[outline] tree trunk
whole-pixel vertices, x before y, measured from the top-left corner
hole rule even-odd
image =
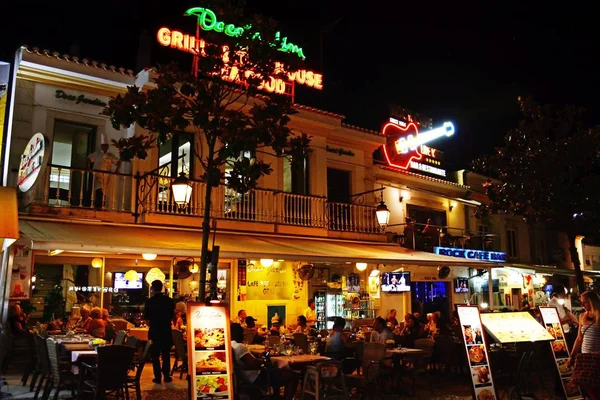
[[[576,246],[575,242],[576,238],[576,235],[570,232],[568,233],[569,245],[569,251],[571,256],[571,260],[574,266],[575,275],[577,287],[580,295],[585,291],[585,286],[578,252]]]

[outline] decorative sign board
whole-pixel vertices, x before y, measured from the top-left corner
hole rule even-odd
[[[221,400],[233,400],[233,366],[231,342],[230,323],[228,312],[225,307],[207,306],[201,303],[188,303],[187,307],[188,369],[190,376],[190,399],[217,398]]]
[[[507,312],[505,313],[486,313],[481,315],[481,319],[488,333],[497,341],[501,343],[532,342],[545,341],[553,341],[554,337],[532,317],[529,312]]]
[[[558,313],[556,307],[539,307],[544,326],[550,335],[552,335],[556,340],[550,343],[551,348],[560,377],[564,393],[568,400],[583,399],[578,387],[570,381],[573,369],[567,365],[570,354]]]
[[[473,398],[479,400],[495,400],[497,399],[492,376],[483,328],[478,307],[476,306],[457,305],[457,310],[469,366],[473,391]]]
[[[294,274],[291,266],[284,263],[273,264],[269,267],[264,267],[258,263],[256,265],[251,263],[246,266],[247,280],[247,287],[246,292],[247,296],[247,300],[288,300],[293,298],[294,290]]]
[[[40,133],[36,133],[29,141],[21,157],[18,175],[17,186],[21,192],[27,192],[34,184],[40,172],[44,157],[45,151],[45,137]]]

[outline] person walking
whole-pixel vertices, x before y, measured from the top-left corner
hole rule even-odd
[[[175,305],[172,299],[163,293],[163,283],[159,280],[154,280],[151,284],[152,297],[145,302],[144,317],[149,326],[148,338],[151,343],[151,350],[154,374],[153,382],[157,384],[161,384],[161,371],[165,384],[172,381],[170,374],[170,350],[172,343],[171,322],[174,316]],[[162,356],[162,370],[160,361]]]

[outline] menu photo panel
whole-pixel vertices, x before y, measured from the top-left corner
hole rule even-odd
[[[484,334],[478,307],[474,306],[458,305],[457,308],[462,334],[470,370],[471,381],[475,400],[497,400],[495,391]]]
[[[207,306],[201,303],[189,303],[187,312],[188,318],[187,330],[188,344],[188,368],[190,376],[190,399],[212,399],[233,400],[233,366],[230,329],[230,321],[227,308],[220,306]]]
[[[582,399],[583,398],[579,390],[578,386],[571,382],[571,376],[573,373],[573,367],[568,365],[568,361],[570,354],[563,329],[557,309],[554,307],[539,307],[543,323],[546,330],[555,340],[550,343],[551,348],[555,361],[558,372],[560,376],[563,389],[565,395],[568,400]]]

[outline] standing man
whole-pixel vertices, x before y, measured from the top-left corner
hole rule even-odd
[[[170,374],[170,349],[172,345],[171,320],[173,319],[175,306],[173,300],[163,293],[163,283],[159,280],[154,280],[151,285],[152,297],[145,302],[144,317],[150,326],[148,336],[151,346],[151,351],[154,374],[153,382],[157,384],[161,384],[161,370],[160,357],[162,357],[162,374],[164,377],[164,382],[168,383],[172,381]]]
[[[309,299],[308,303],[308,307],[304,310],[303,314],[306,318],[308,326],[314,329],[316,329],[317,316],[315,309],[315,300],[313,299]]]
[[[92,169],[95,171],[119,172],[121,162],[118,157],[109,151],[109,146],[104,135],[102,135],[100,149],[88,156],[89,161],[93,164]],[[94,202],[95,208],[101,209],[105,203],[104,202],[104,196],[106,196],[111,176],[112,175],[100,172],[96,172],[94,178],[95,201]]]

